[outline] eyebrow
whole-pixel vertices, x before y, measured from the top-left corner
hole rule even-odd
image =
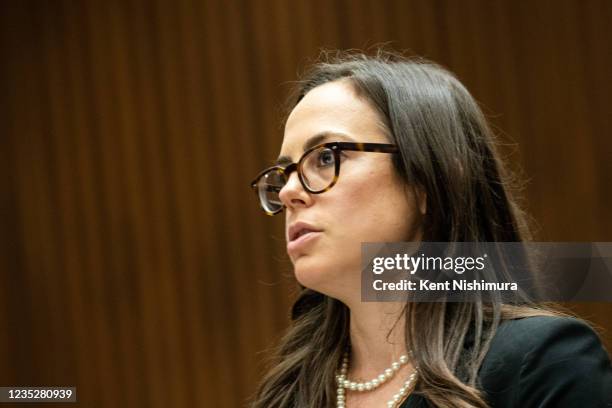
[[[349,141],[353,141],[355,140],[345,133],[339,132],[325,131],[316,134],[308,139],[306,141],[303,146],[303,152],[314,146],[320,144],[326,140],[331,138],[336,139],[340,138]],[[293,163],[291,157],[287,156],[279,156],[274,165],[287,165]]]

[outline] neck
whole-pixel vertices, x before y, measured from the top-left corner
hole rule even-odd
[[[405,319],[402,313],[405,303],[376,302],[374,303],[358,302],[353,305],[349,305],[350,313],[350,335],[351,347],[350,370],[353,376],[366,379],[374,377],[390,366],[392,362],[399,360],[400,356],[407,353],[405,341]]]

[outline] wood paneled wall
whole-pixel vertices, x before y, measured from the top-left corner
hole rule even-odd
[[[261,216],[247,184],[252,176],[277,155],[282,135],[280,107],[289,83],[320,48],[362,48],[381,42],[436,60],[456,72],[480,102],[503,138],[511,163],[529,178],[524,199],[541,240],[612,241],[612,196],[611,49],[612,3],[606,0],[568,1],[311,1],[115,0],[78,2],[17,0],[0,4],[0,167],[1,173],[0,294],[0,385],[77,385],[79,405],[89,407],[242,407],[261,374],[263,356],[286,325],[293,287],[291,269],[285,257],[282,220]],[[577,311],[601,325],[611,346],[612,308],[609,304],[576,304]]]

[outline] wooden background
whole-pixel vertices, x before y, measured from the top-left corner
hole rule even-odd
[[[612,1],[373,1],[144,1],[138,0],[62,1],[4,0],[0,6],[0,179],[1,183],[0,270],[0,385],[77,385],[80,407],[240,407],[255,388],[264,354],[285,327],[292,294],[291,268],[284,255],[283,221],[262,216],[247,185],[253,175],[277,155],[282,135],[279,106],[291,81],[320,48],[362,48],[381,42],[433,59],[454,70],[481,103],[507,145],[504,149],[514,168],[522,168],[527,180],[525,205],[533,217],[539,240],[612,241],[612,140],[611,135]],[[612,305],[586,302],[575,309],[601,326],[608,345],[612,345]]]

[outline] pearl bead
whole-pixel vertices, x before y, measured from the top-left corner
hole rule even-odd
[[[393,362],[390,368],[388,368],[381,374],[370,381],[362,382],[351,381],[347,378],[349,361],[348,352],[345,352],[339,369],[335,378],[338,384],[336,392],[336,408],[346,408],[346,389],[363,392],[372,390],[378,387],[391,378],[400,370],[401,366],[405,364],[409,361],[407,355],[402,355],[397,362]],[[396,408],[400,401],[406,396],[411,385],[417,374],[416,369],[408,378],[400,389],[397,394],[394,394],[391,400],[387,402],[387,408]],[[413,355],[410,350],[408,354]]]

